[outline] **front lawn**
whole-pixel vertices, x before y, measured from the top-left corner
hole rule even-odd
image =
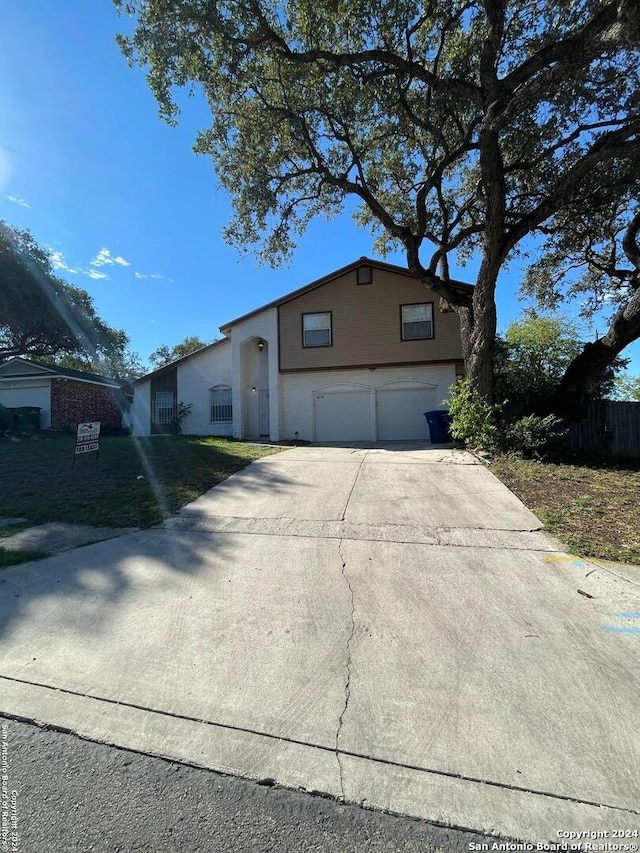
[[[99,460],[94,453],[79,456],[72,468],[74,437],[43,434],[18,441],[0,440],[0,517],[24,517],[34,524],[53,521],[120,527],[153,525],[259,457],[277,452],[276,448],[248,444],[220,438],[184,436],[158,436],[144,439],[122,438],[102,438]]]
[[[490,470],[509,487],[542,521],[547,531],[557,536],[577,555],[640,564],[640,471],[583,464],[569,465],[502,457],[494,459]]]

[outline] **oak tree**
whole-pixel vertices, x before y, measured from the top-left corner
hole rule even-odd
[[[124,382],[128,382],[141,377],[147,372],[138,353],[131,349],[129,337],[124,331],[118,329],[118,338],[114,346],[105,353],[96,353],[95,358],[88,355],[64,355],[50,360],[57,365],[103,375]]]
[[[495,292],[500,272],[526,242],[562,228],[576,211],[607,217],[613,196],[629,212],[638,197],[640,110],[640,7],[632,0],[223,0],[113,0],[122,14],[134,17],[132,33],[118,37],[129,63],[142,65],[165,120],[176,123],[179,113],[177,88],[201,89],[209,104],[212,122],[198,134],[194,150],[211,158],[220,183],[231,195],[235,214],[225,231],[226,239],[277,265],[292,252],[297,237],[315,216],[333,216],[354,199],[356,220],[377,235],[377,250],[402,247],[410,270],[460,315],[466,371],[484,396],[491,397],[496,316]],[[451,286],[451,259],[467,259],[476,252],[480,261],[473,294],[462,293]],[[580,388],[581,362],[570,375],[571,387]],[[591,370],[591,355],[585,355],[587,373]]]
[[[46,361],[53,361],[67,357],[84,360],[84,364],[123,352],[129,343],[125,331],[112,328],[98,316],[89,293],[62,280],[55,275],[48,252],[38,244],[29,231],[15,229],[0,220],[0,361],[13,356],[24,356]]]
[[[167,345],[163,345],[156,349],[149,357],[150,362],[157,368],[161,367],[198,350],[208,345],[210,341],[204,341],[195,335],[193,336],[188,336],[182,341],[172,347]]]

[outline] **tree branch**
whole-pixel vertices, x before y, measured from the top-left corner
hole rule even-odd
[[[622,247],[625,254],[630,262],[634,267],[637,275],[640,271],[640,247],[637,240],[640,229],[640,210],[638,210],[627,227],[622,243]]]
[[[594,168],[615,154],[619,156],[637,156],[637,137],[640,132],[640,119],[635,119],[627,126],[602,135],[592,145],[589,151],[563,175],[557,185],[536,208],[522,218],[506,233],[503,245],[503,256],[505,257],[517,243],[544,222],[548,217],[557,212],[576,190]]]
[[[541,71],[558,64],[569,63],[574,64],[579,57],[581,64],[585,64],[602,53],[602,44],[597,40],[614,25],[618,16],[618,4],[614,1],[610,2],[591,18],[583,28],[566,39],[546,45],[506,76],[502,81],[501,85],[503,96],[511,94],[530,81]]]
[[[266,39],[280,51],[281,55],[294,64],[304,65],[325,62],[334,68],[349,67],[353,68],[373,63],[391,67],[396,71],[409,76],[437,89],[461,97],[463,100],[478,104],[482,101],[478,87],[464,79],[455,77],[439,78],[418,62],[409,60],[390,50],[373,48],[360,51],[339,53],[318,49],[299,51],[293,50],[282,35],[276,32],[264,15],[257,0],[250,0],[249,7],[259,22],[263,37],[260,42]]]

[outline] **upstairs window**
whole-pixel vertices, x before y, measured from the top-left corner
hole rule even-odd
[[[372,268],[369,266],[362,266],[357,268],[356,275],[357,284],[361,285],[372,284]]]
[[[232,389],[228,386],[218,386],[210,389],[210,423],[223,423],[232,422]]]
[[[323,312],[321,313],[311,313],[302,315],[303,323],[303,347],[315,347],[332,346],[331,312]]]
[[[401,332],[403,340],[427,339],[433,337],[433,307],[432,303],[407,304],[401,306]]]

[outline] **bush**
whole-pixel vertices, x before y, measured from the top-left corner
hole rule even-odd
[[[507,452],[515,453],[526,457],[543,458],[549,450],[556,448],[565,432],[559,429],[560,421],[552,414],[545,417],[533,415],[526,416],[504,427],[502,439],[503,449]]]
[[[493,453],[501,447],[501,433],[497,420],[501,407],[496,405],[491,405],[482,397],[469,379],[464,378],[457,380],[450,390],[449,397],[442,403],[448,407],[451,418],[450,432],[453,437],[476,449]]]
[[[176,431],[178,435],[182,434],[183,424],[184,420],[190,415],[193,403],[189,404],[185,404],[184,402],[180,401],[177,406],[176,417],[177,430]]]
[[[12,429],[14,424],[14,418],[13,414],[9,409],[5,407],[0,404],[0,433],[4,433]]]
[[[541,417],[534,415],[525,416],[511,423],[500,423],[500,415],[504,405],[488,403],[479,393],[470,380],[465,378],[457,380],[444,404],[448,406],[451,419],[450,431],[453,437],[464,442],[468,447],[492,453],[502,452],[537,458],[541,458],[551,449],[556,447],[564,433],[558,429],[559,422],[555,415]]]

